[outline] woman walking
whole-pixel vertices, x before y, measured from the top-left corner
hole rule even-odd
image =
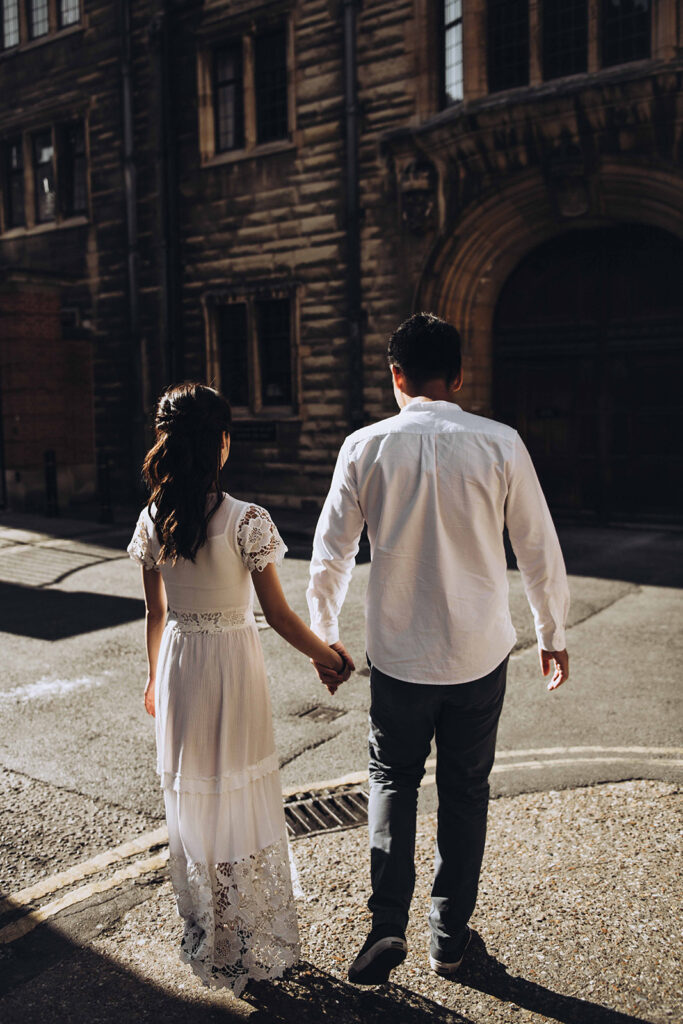
[[[159,400],[156,415],[156,442],[146,456],[143,471],[152,496],[139,518],[128,552],[141,566],[146,606],[146,641],[149,671],[144,700],[147,711],[156,717],[157,768],[164,796],[169,837],[170,871],[179,914],[185,922],[180,954],[205,984],[241,993],[249,979],[274,979],[299,958],[298,931],[290,877],[288,850],[266,672],[253,612],[254,587],[268,623],[297,649],[339,673],[339,682],[348,672],[340,655],[320,641],[288,607],[275,570],[287,550],[266,510],[222,492],[218,476],[229,454],[231,415],[229,403],[213,389],[199,384],[185,384],[169,389]]]

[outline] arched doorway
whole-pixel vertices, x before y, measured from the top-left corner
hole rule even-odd
[[[683,241],[658,228],[636,224],[569,232],[539,246],[523,259],[504,285],[495,310],[493,336],[493,386],[494,416],[516,427],[528,445],[552,510],[607,520],[638,520],[681,521],[683,517],[683,410],[681,400],[683,373]]]

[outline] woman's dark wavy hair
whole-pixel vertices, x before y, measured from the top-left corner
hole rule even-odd
[[[224,431],[230,433],[232,416],[229,402],[215,390],[202,384],[190,382],[171,387],[164,392],[158,402],[155,418],[156,442],[144,458],[143,476],[150,490],[148,505],[161,544],[160,561],[170,560],[173,564],[179,557],[194,561],[198,550],[206,540],[208,522],[223,500],[220,478],[220,455]],[[207,507],[206,497],[210,490],[215,490],[218,498]]]

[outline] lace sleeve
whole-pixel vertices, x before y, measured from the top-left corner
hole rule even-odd
[[[151,544],[147,526],[148,518],[146,514],[146,510],[143,509],[138,519],[134,533],[127,548],[127,552],[131,559],[148,570],[158,570],[157,564],[151,550]]]
[[[251,572],[255,570],[261,571],[270,563],[281,564],[287,549],[270,516],[266,510],[256,505],[250,505],[244,511],[237,525],[237,544],[245,567]]]

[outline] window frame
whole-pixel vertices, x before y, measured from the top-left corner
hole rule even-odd
[[[526,68],[525,80],[511,84],[497,85],[492,84],[495,80],[492,75],[493,62],[492,57],[493,36],[494,31],[491,13],[493,6],[497,5],[501,10],[509,0],[486,0],[486,32],[485,39],[487,76],[487,95],[497,95],[504,92],[520,89],[525,89],[532,85],[532,62],[534,57],[531,36],[531,13],[529,0],[520,0],[520,6],[524,7],[526,14],[526,58],[515,62],[518,66]]]
[[[17,37],[17,41],[11,44],[7,45],[5,41],[5,6],[9,0],[0,0],[0,53],[12,52],[18,48],[21,44],[22,26],[21,28],[22,16],[22,0],[15,0],[16,8],[16,17],[17,21],[16,25]]]
[[[57,219],[59,203],[58,196],[57,151],[54,126],[50,125],[30,132],[31,158],[31,166],[33,181],[33,219],[36,226],[54,223]],[[51,173],[53,188],[53,211],[51,216],[41,217],[40,212],[39,178],[38,170],[43,164],[38,164],[37,153],[37,145],[39,137],[49,135],[51,151],[49,163],[51,167]],[[47,166],[48,161],[42,162]]]
[[[207,29],[197,51],[198,108],[200,161],[202,166],[214,165],[296,148],[296,107],[294,91],[295,77],[295,62],[293,16],[291,10],[281,8],[277,11],[257,21],[233,23],[220,32],[213,25],[210,33]],[[255,50],[256,39],[279,29],[284,27],[286,39],[286,88],[287,132],[283,137],[259,143],[256,87]],[[217,122],[216,85],[214,71],[216,53],[226,46],[237,44],[241,40],[242,48],[243,146],[220,151],[217,146]]]
[[[14,53],[18,50],[22,50],[44,45],[66,34],[82,31],[85,27],[84,0],[77,0],[78,6],[78,18],[67,23],[63,21],[62,0],[46,0],[47,6],[47,30],[39,35],[33,35],[31,11],[31,0],[18,0],[18,41],[10,46],[5,46],[4,39],[4,7],[6,0],[0,0],[0,59],[6,55]]]
[[[542,82],[549,82],[564,78],[587,74],[589,70],[590,40],[591,22],[590,0],[581,0],[585,4],[584,19],[585,43],[585,66],[579,70],[567,71],[552,74],[548,74],[546,46],[548,41],[546,36],[547,26],[547,6],[548,0],[541,0],[539,13],[540,19],[540,31],[538,35],[540,51],[540,70]]]
[[[235,37],[214,47],[211,52],[211,72],[214,142],[215,153],[220,154],[233,152],[243,149],[245,144],[245,92],[244,88],[245,72],[244,47],[242,37]],[[235,135],[239,140],[239,144],[225,147],[219,145],[219,89],[232,84],[235,85],[234,113],[236,122],[241,130],[235,130]],[[231,79],[219,82],[217,66],[220,52],[232,49],[238,56],[238,73]],[[239,116],[237,116],[238,103],[240,107]]]
[[[64,0],[57,0],[56,4],[57,12],[57,31],[64,31],[80,24],[83,17],[83,0],[76,0],[78,9],[78,17],[74,20],[67,23],[64,22],[64,12],[63,10]]]
[[[598,0],[597,11],[597,21],[598,41],[597,39],[599,65],[601,70],[607,70],[652,59],[655,42],[654,17],[656,3],[652,0],[648,0],[649,5],[648,12],[648,53],[644,55],[607,63],[605,59],[605,53],[607,41],[605,22],[605,8],[609,0]]]
[[[463,101],[465,93],[465,41],[464,37],[465,23],[465,13],[464,8],[466,0],[461,0],[460,9],[460,16],[451,22],[446,22],[446,0],[438,0],[439,4],[438,16],[440,55],[439,73],[440,77],[439,90],[439,103],[440,109],[447,109]],[[446,46],[448,29],[460,25],[460,51],[462,72],[461,85],[462,95],[456,99],[449,98],[446,87]]]
[[[85,111],[56,121],[31,123],[21,128],[15,127],[0,136],[0,237],[37,232],[87,224],[91,217],[90,153],[89,146],[89,125]],[[82,125],[85,200],[83,210],[70,212],[65,204],[64,184],[68,179],[64,162],[66,154],[65,136],[67,130],[78,124]],[[50,133],[53,148],[52,167],[55,191],[55,205],[54,218],[40,220],[38,214],[37,189],[34,141],[39,135]],[[9,146],[21,138],[23,170],[24,221],[22,225],[10,225],[8,214],[10,198]]]
[[[3,219],[8,231],[25,229],[27,220],[26,197],[26,170],[24,137],[20,132],[3,140],[3,152],[2,156],[3,166],[3,200],[2,207]],[[14,224],[14,218],[11,214],[12,206],[12,181],[15,177],[20,181],[21,207],[21,221]],[[11,149],[14,144],[18,146],[21,164],[17,171],[13,171],[10,165],[10,157]]]
[[[287,283],[281,285],[259,286],[246,290],[220,292],[207,294],[203,300],[205,318],[207,346],[206,357],[207,379],[223,391],[219,330],[220,309],[225,306],[243,304],[246,308],[248,400],[247,405],[233,405],[233,412],[236,420],[257,420],[262,421],[299,419],[301,389],[300,381],[299,334],[299,305],[298,288]],[[289,332],[291,403],[270,405],[263,402],[260,345],[257,327],[257,305],[263,301],[289,301]]]

